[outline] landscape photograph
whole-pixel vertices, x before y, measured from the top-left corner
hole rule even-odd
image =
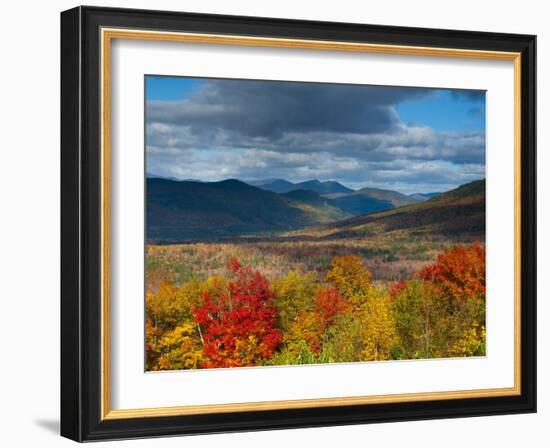
[[[434,88],[234,79],[220,79],[146,75],[145,80],[145,371],[154,371],[476,357],[486,355],[485,154],[485,91]]]

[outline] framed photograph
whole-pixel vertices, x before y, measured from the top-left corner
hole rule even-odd
[[[61,117],[62,225],[61,434],[80,441],[535,412],[536,396],[535,36],[88,7],[79,7],[61,13]]]

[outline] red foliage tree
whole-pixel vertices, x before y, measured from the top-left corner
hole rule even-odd
[[[325,328],[333,323],[336,317],[345,313],[350,310],[350,305],[348,301],[341,297],[338,290],[334,287],[328,287],[330,288],[320,290],[317,294],[316,299],[316,312],[324,328]]]
[[[341,297],[338,290],[331,285],[330,287],[319,290],[315,297],[315,308],[311,311],[304,311],[298,314],[292,326],[292,330],[296,339],[305,341],[310,349],[315,353],[320,351],[323,343],[322,338],[325,331],[335,320],[339,316],[345,313],[351,309],[349,301]]]
[[[281,335],[275,326],[277,310],[272,304],[273,295],[269,288],[269,281],[260,273],[247,266],[243,268],[235,258],[228,263],[228,267],[232,269],[236,276],[234,280],[229,283],[228,290],[211,293],[207,292],[203,294],[202,303],[194,312],[195,321],[200,325],[203,339],[205,360],[202,367],[212,368],[249,366],[254,366],[271,357],[281,340]]]
[[[467,246],[455,246],[450,250],[439,255],[435,263],[427,266],[417,274],[422,279],[432,282],[434,286],[449,296],[459,301],[467,300],[468,297],[480,297],[485,298],[486,287],[485,278],[485,247],[477,242]]]
[[[402,279],[389,285],[389,289],[390,295],[392,299],[396,297],[400,293],[404,290],[405,290],[407,286],[407,282],[406,281]]]

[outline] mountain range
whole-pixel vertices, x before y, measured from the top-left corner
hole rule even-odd
[[[428,234],[432,236],[439,235],[484,238],[485,226],[485,193],[486,187],[485,178],[461,186],[457,188],[433,197],[423,202],[399,207],[379,212],[354,217],[327,224],[296,231],[289,235],[295,238],[300,237],[311,237],[323,239],[333,239],[366,237],[381,233],[398,231],[407,233],[415,237]]]
[[[312,191],[304,190],[295,190],[288,193],[280,194],[249,185],[238,180],[232,179],[216,182],[177,181],[157,178],[147,178],[147,238],[156,240],[161,239],[190,240],[194,239],[224,237],[257,232],[273,232],[300,228],[311,225],[339,220],[352,216],[335,206],[327,199]]]
[[[389,210],[399,210],[438,200],[451,192],[420,201],[419,195],[406,195],[390,190],[367,188],[354,191],[335,181],[321,182],[317,180],[295,183],[279,179],[267,180],[256,186],[236,179],[230,179],[218,182],[204,182],[193,180],[180,181],[147,175],[147,240],[156,242],[187,241],[206,239],[222,239],[254,234],[266,234],[293,231],[321,225],[338,227],[344,223],[354,224],[355,220]]]
[[[421,201],[419,200],[395,191],[371,188],[365,188],[346,194],[331,194],[330,197],[336,206],[348,213],[355,215],[359,215],[394,208],[399,206],[412,204]]]
[[[347,187],[336,181],[320,181],[315,179],[298,183],[293,183],[283,179],[264,179],[266,180],[252,181],[248,181],[247,183],[260,188],[278,193],[285,193],[297,190],[306,190],[313,191],[321,195],[325,195],[335,193],[350,193],[355,191]]]

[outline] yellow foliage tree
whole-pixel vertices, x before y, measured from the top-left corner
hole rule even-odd
[[[471,327],[464,329],[460,338],[459,338],[449,347],[448,356],[455,357],[484,356],[486,352],[485,348],[486,346],[486,331],[485,326],[474,322]]]
[[[158,349],[160,354],[156,367],[160,370],[177,369],[192,369],[200,367],[200,363],[204,360],[202,348],[199,338],[197,334],[197,330],[193,322],[186,322],[167,332],[161,339],[158,345]]]
[[[314,273],[302,274],[298,271],[290,271],[286,276],[273,281],[271,287],[275,297],[274,303],[278,310],[278,324],[283,332],[289,331],[292,325],[296,327],[295,323],[301,313],[311,312],[315,306],[315,295],[318,288],[316,284],[316,277]]]
[[[300,349],[301,343],[305,342],[312,351],[318,351],[321,345],[322,323],[318,318],[317,314],[311,311],[300,312],[297,317],[291,324],[288,329],[283,335],[283,341],[289,353],[297,353]]]
[[[325,278],[335,285],[343,297],[347,298],[352,307],[352,311],[347,320],[346,325],[355,330],[349,335],[350,343],[341,348],[350,353],[346,356],[357,356],[362,360],[375,360],[390,359],[392,349],[396,343],[395,323],[391,311],[389,294],[385,288],[375,287],[372,283],[372,278],[371,274],[364,265],[362,258],[358,256],[337,256],[331,261],[331,268]]]
[[[326,280],[334,284],[342,296],[348,299],[353,306],[358,307],[361,305],[361,300],[368,294],[372,284],[371,274],[366,268],[361,257],[349,255],[347,256],[338,256],[333,258],[331,262],[331,268],[326,276]]]
[[[200,326],[195,322],[193,312],[200,305],[202,295],[206,292],[212,293],[227,290],[227,280],[221,276],[212,276],[202,281],[194,277],[179,287],[175,285],[164,276],[152,275],[146,293],[146,332],[147,370],[164,370],[195,367],[176,367],[181,364],[194,365],[191,359],[195,359],[197,350],[193,349],[190,353],[196,353],[183,361],[179,360],[184,347],[193,347],[198,346],[202,351],[202,338]],[[182,338],[181,344],[177,347],[177,336]]]
[[[359,314],[362,323],[361,328],[362,343],[361,360],[385,360],[391,358],[391,352],[397,341],[396,336],[395,323],[390,306],[390,297],[388,293],[384,288],[378,287],[371,287],[366,299],[362,303]]]

